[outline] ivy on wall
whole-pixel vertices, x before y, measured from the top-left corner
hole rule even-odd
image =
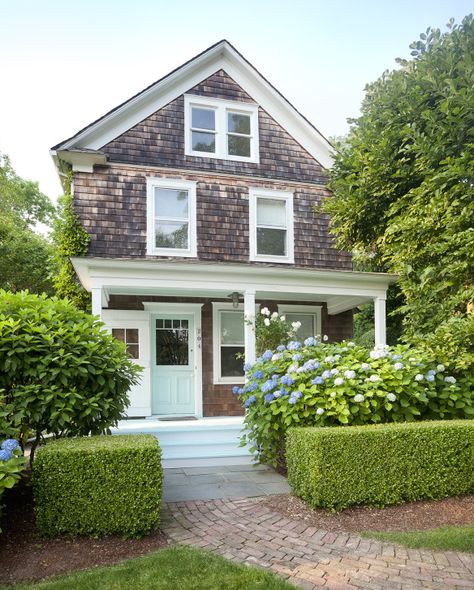
[[[70,167],[64,169],[64,163],[61,170],[65,178],[65,194],[58,200],[58,217],[54,224],[53,233],[54,250],[53,257],[58,269],[57,273],[53,278],[53,283],[57,297],[65,297],[72,301],[79,309],[89,310],[91,305],[90,294],[81,285],[78,280],[70,258],[83,256],[87,255],[90,239],[74,210],[72,190],[73,175]]]

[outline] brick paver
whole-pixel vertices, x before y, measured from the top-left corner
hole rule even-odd
[[[334,590],[371,590],[450,589],[461,590],[474,589],[474,559],[471,555],[452,552],[436,552],[424,550],[413,550],[384,543],[361,538],[354,534],[326,532],[307,525],[302,521],[291,520],[273,512],[262,503],[262,498],[229,499],[165,503],[163,511],[163,530],[173,541],[196,546],[219,553],[228,559],[271,569],[301,587],[313,590],[321,587]]]

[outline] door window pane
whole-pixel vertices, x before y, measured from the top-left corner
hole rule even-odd
[[[286,228],[286,201],[278,199],[260,198],[257,201],[257,225],[274,226]]]
[[[259,255],[263,255],[286,256],[286,230],[258,227],[257,230],[257,252]]]
[[[296,333],[297,340],[302,341],[307,338],[311,336],[315,336],[316,327],[315,318],[315,314],[295,313],[285,313],[285,316],[288,322],[292,323],[297,321],[301,322],[301,326]]]
[[[175,221],[163,222],[157,221],[155,228],[155,245],[159,248],[167,248],[188,249],[188,222],[183,223],[178,221],[174,222]]]
[[[193,107],[192,110],[192,128],[197,129],[204,129],[215,130],[215,110]]]
[[[188,329],[156,329],[156,364],[170,366],[187,366],[189,363]],[[165,320],[165,322],[169,321],[171,324],[172,320]]]
[[[243,358],[237,358],[237,354],[244,354],[244,346],[223,346],[221,349],[221,377],[242,377],[244,374],[243,366],[244,362]]]
[[[155,201],[155,216],[162,218],[171,218],[188,219],[188,191],[163,188],[156,188],[154,189]]]
[[[221,311],[221,320],[220,324],[221,328],[221,344],[244,344],[244,315],[242,311]]]
[[[212,133],[208,133],[193,131],[192,134],[192,150],[202,152],[215,153],[215,135]]]

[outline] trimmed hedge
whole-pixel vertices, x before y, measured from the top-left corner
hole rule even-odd
[[[472,493],[474,489],[474,420],[458,420],[342,427],[304,428],[293,428],[288,431],[286,443],[286,453],[289,482],[294,492],[312,506],[339,510],[353,505],[366,504],[380,506],[424,499],[437,499],[449,496]]]
[[[33,483],[37,528],[44,536],[54,536],[66,533],[100,536],[115,534],[138,536],[158,527],[159,523],[162,489],[161,451],[157,439],[151,435],[133,435],[101,436],[54,440],[39,450],[33,465]]]

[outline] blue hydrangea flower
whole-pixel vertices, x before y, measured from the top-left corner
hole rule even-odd
[[[297,350],[301,348],[301,343],[296,341],[292,341],[288,343],[287,348],[289,350]]]
[[[253,377],[256,379],[261,379],[263,376],[263,372],[261,370],[257,370],[253,373]]]
[[[290,386],[294,384],[294,380],[288,375],[283,375],[280,380],[281,384],[284,385]]]
[[[330,370],[326,370],[322,373],[322,377],[325,379],[331,378],[332,374]]]
[[[319,343],[318,342],[315,337],[308,337],[308,338],[304,340],[304,345],[307,346],[315,346]]]
[[[296,398],[292,396],[288,401],[288,403],[293,404],[295,404],[297,402],[297,398]]]
[[[427,374],[430,375],[434,375],[432,376],[436,375],[436,371],[432,369],[428,371]]]
[[[302,392],[298,391],[294,392],[293,391],[292,397],[294,397],[298,399],[302,397]]]
[[[12,458],[13,454],[14,453],[10,450],[6,449],[2,450],[0,450],[0,461],[7,461]]]
[[[264,398],[265,402],[269,403],[275,399],[275,395],[274,397],[273,393],[269,393],[264,396]]]
[[[256,401],[256,397],[255,395],[251,395],[244,403],[244,407],[247,408],[253,403]]]
[[[263,353],[262,358],[265,361],[271,360],[272,356],[273,356],[273,352],[271,350],[267,350]]]
[[[252,367],[252,363],[245,363],[243,367],[244,371],[245,372],[246,372],[250,371]]]
[[[279,391],[280,396],[288,395],[289,393],[285,388],[281,388]]]
[[[261,360],[263,360],[261,356],[256,359],[256,363],[259,363],[263,361]]]
[[[237,386],[234,386],[232,389],[232,393],[236,395],[240,394],[239,393],[239,389],[241,389]]]
[[[402,355],[398,355],[394,354],[395,355],[391,355],[392,360],[400,360],[402,357]]]
[[[286,350],[286,346],[284,345],[279,345],[276,350],[279,352],[282,352]]]
[[[306,361],[304,365],[305,369],[309,371],[313,371],[319,369],[320,367],[320,363],[314,359],[309,359],[311,360]]]
[[[252,382],[245,386],[245,387],[243,390],[244,393],[253,391],[257,389],[258,388],[258,384],[256,382]]]
[[[324,384],[325,380],[326,379],[322,376],[318,376],[312,380],[312,383],[317,385],[321,385]]]
[[[17,440],[13,439],[5,439],[1,445],[1,450],[13,451],[20,448],[20,446]]]
[[[302,354],[298,353],[297,353],[293,355],[292,358],[293,361],[298,361],[302,359]]]
[[[435,380],[435,375],[431,374],[427,374],[425,378],[426,378],[426,381],[430,382],[434,382]]]
[[[268,380],[261,386],[261,390],[263,393],[267,393],[273,390],[277,386],[277,382],[276,381],[272,379],[273,380]]]
[[[444,381],[448,383],[455,384],[456,382],[456,378],[453,376],[449,376],[445,377]]]

